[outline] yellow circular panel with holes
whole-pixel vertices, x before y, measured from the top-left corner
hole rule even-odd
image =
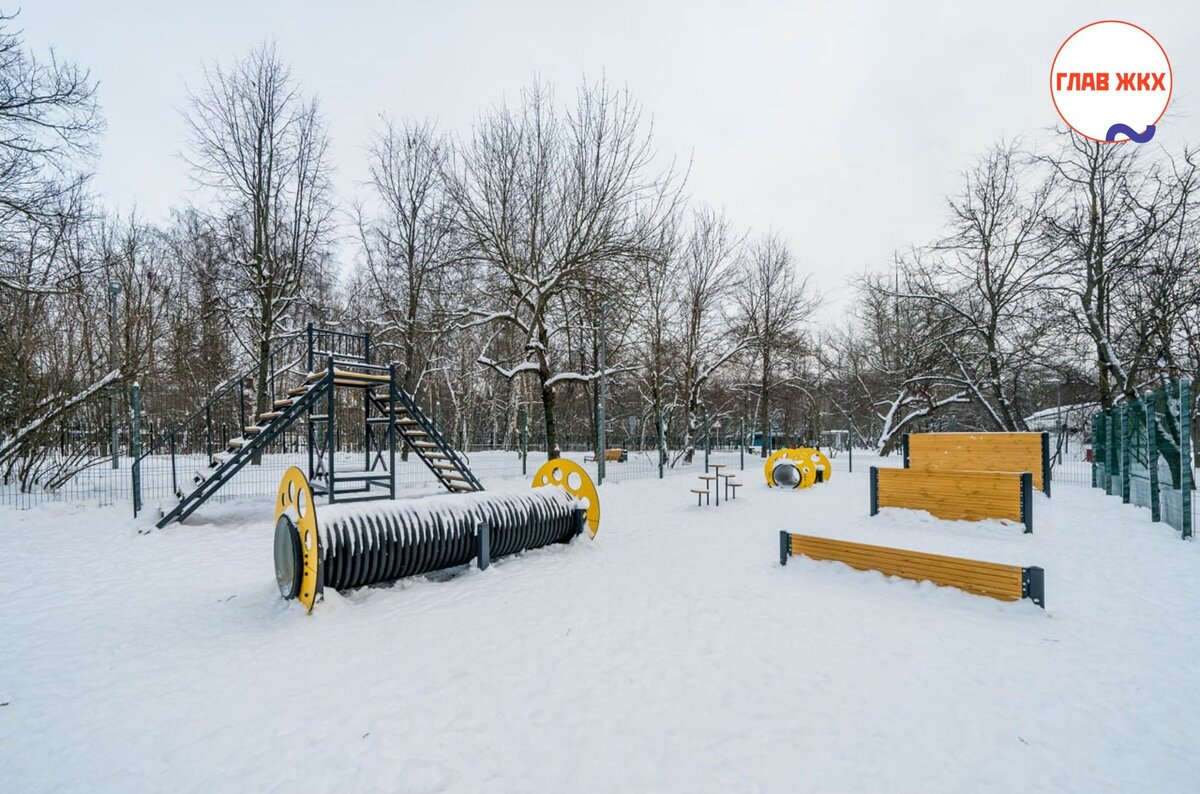
[[[600,518],[600,505],[595,485],[582,466],[568,459],[560,458],[550,460],[541,466],[535,474],[532,483],[534,488],[550,485],[558,485],[584,503],[586,510],[586,521],[592,538],[597,534]]]
[[[807,449],[808,459],[816,468],[822,472],[822,482],[827,482],[831,479],[832,471],[831,463],[828,457],[821,451],[817,449]]]
[[[794,488],[799,489],[810,487],[815,483],[817,466],[807,454],[816,450],[784,448],[772,453],[767,459],[764,465],[764,473],[767,484],[771,487],[785,487],[775,481],[774,472],[776,466],[785,461],[793,463],[798,471],[800,476]]]
[[[311,613],[319,592],[319,538],[312,491],[304,474],[299,467],[291,467],[285,472],[278,491],[275,516],[277,524],[280,517],[287,513],[294,521],[302,556],[302,576],[297,598]]]

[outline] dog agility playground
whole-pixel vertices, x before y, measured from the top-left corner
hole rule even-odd
[[[810,488],[769,486],[758,458],[720,458],[743,486],[734,498],[699,507],[688,492],[704,462],[686,475],[602,485],[589,493],[570,465],[534,476],[486,481],[481,492],[331,505],[307,492],[303,470],[282,479],[279,497],[211,502],[186,521],[158,529],[153,513],[58,504],[4,514],[0,663],[0,791],[265,790],[293,788],[411,791],[872,791],[884,779],[892,790],[1189,791],[1200,770],[1190,737],[1200,728],[1200,698],[1190,672],[1200,650],[1195,578],[1200,553],[1170,525],[1100,489],[1062,484],[1007,496],[1009,485],[990,484],[1001,512],[1027,498],[1037,521],[1032,534],[1015,514],[956,521],[936,515],[954,501],[942,482],[888,499],[888,477],[952,471],[858,453],[851,473],[844,455]],[[304,526],[323,544],[306,574]],[[311,613],[297,595],[319,581]]]

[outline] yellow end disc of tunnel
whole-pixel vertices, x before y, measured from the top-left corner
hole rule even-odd
[[[275,517],[276,524],[285,513],[291,517],[295,525],[302,552],[303,568],[301,586],[297,597],[310,613],[315,603],[318,590],[319,548],[315,510],[311,488],[302,470],[297,467],[290,467],[283,475],[277,497]]]
[[[590,534],[594,538],[598,530],[600,518],[600,505],[595,485],[582,466],[569,459],[560,458],[549,460],[539,468],[535,474],[531,485],[535,488],[550,485],[558,485],[586,504],[586,521]]]

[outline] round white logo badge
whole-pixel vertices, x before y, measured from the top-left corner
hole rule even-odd
[[[1062,120],[1080,135],[1100,142],[1150,141],[1169,103],[1172,93],[1172,71],[1166,52],[1156,39],[1141,27],[1125,21],[1105,20],[1089,24],[1074,32],[1060,47],[1052,63],[1050,85],[1052,99]]]

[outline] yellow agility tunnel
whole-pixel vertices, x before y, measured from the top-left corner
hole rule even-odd
[[[794,488],[798,489],[810,487],[817,483],[827,482],[832,474],[832,466],[827,456],[817,448],[802,447],[804,448],[785,448],[777,450],[768,457],[764,464],[764,475],[768,487]]]
[[[1033,487],[1050,496],[1050,467],[1049,434],[1032,432],[996,432],[992,433],[930,433],[906,434],[903,438],[904,467],[911,469],[990,472],[1030,472],[1033,476]]]
[[[954,520],[1006,519],[1023,523],[1026,533],[1033,532],[1032,475],[1028,472],[960,471],[942,471],[934,469],[908,469],[872,467],[870,471],[870,515],[876,515],[880,507],[894,507],[923,510],[939,518]]]

